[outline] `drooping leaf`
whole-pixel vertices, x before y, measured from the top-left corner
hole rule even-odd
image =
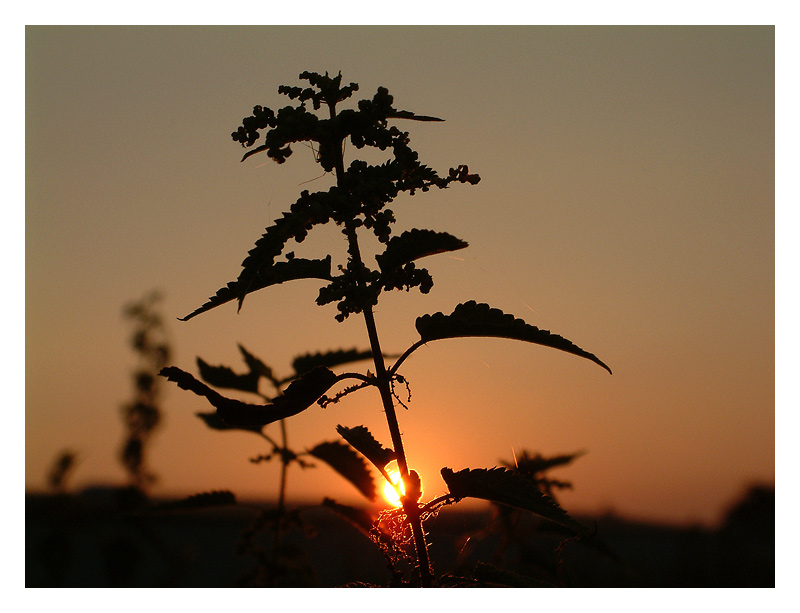
[[[380,469],[384,469],[387,464],[396,458],[395,452],[382,446],[373,436],[365,426],[357,426],[353,428],[345,427],[341,425],[337,425],[337,432],[353,447]]]
[[[439,313],[419,317],[416,321],[416,328],[424,342],[440,339],[463,337],[494,337],[525,341],[558,349],[591,360],[611,373],[611,369],[593,354],[582,349],[563,337],[538,328],[488,305],[471,301],[458,305],[450,316]]]
[[[262,425],[240,426],[231,425],[226,422],[219,416],[217,412],[199,412],[194,414],[201,419],[210,429],[221,431],[231,431],[235,430],[242,431],[248,431],[260,434],[263,427]]]
[[[539,490],[535,482],[523,476],[503,468],[483,469],[466,469],[456,472],[444,467],[441,472],[451,494],[457,498],[471,497],[490,501],[531,512],[556,523],[578,534],[587,533],[587,529],[571,517],[554,501]]]
[[[254,405],[225,397],[198,380],[192,375],[176,367],[167,367],[161,370],[159,374],[176,383],[182,389],[189,390],[200,396],[204,397],[217,409],[217,413],[224,422],[238,426],[262,426],[275,420],[268,418],[274,413],[272,405]]]
[[[323,260],[309,260],[297,258],[286,262],[280,262],[263,267],[248,277],[246,286],[242,283],[241,278],[236,281],[230,282],[224,287],[218,290],[214,296],[210,297],[206,303],[188,315],[179,319],[184,322],[197,315],[233,300],[242,300],[245,295],[266,287],[292,280],[305,279],[316,279],[331,280],[330,267],[331,263],[330,256]]]
[[[445,232],[437,232],[429,230],[412,229],[390,239],[383,254],[379,254],[376,258],[382,271],[386,273],[402,265],[423,257],[440,253],[462,249],[468,247],[467,243]]]
[[[359,361],[371,358],[372,354],[370,350],[358,350],[354,348],[349,350],[341,350],[329,351],[325,353],[305,354],[298,356],[293,360],[292,366],[297,376],[301,375],[319,366],[324,366],[330,368],[345,364]]]
[[[274,398],[272,402],[277,406],[290,405],[307,407],[315,402],[336,382],[337,376],[325,366],[318,366],[293,381],[286,389],[281,396]]]
[[[299,413],[306,409],[325,393],[336,382],[336,374],[323,367],[317,368],[291,384],[284,393],[265,405],[255,405],[224,397],[189,374],[176,367],[168,367],[161,370],[160,374],[177,383],[182,389],[186,389],[206,398],[215,407],[220,418],[229,425],[241,427],[262,426]]]
[[[324,442],[309,450],[310,454],[325,462],[349,481],[366,497],[371,501],[375,501],[376,489],[373,478],[364,459],[355,450],[345,443],[338,441]]]

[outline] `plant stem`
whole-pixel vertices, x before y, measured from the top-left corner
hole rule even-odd
[[[275,526],[275,532],[273,548],[273,554],[276,558],[279,554],[281,542],[286,522],[286,506],[285,502],[287,477],[289,461],[287,455],[288,445],[286,424],[284,419],[280,419],[281,435],[281,470],[280,485],[278,503],[278,517]]]
[[[286,451],[288,448],[287,435],[285,419],[280,419],[281,435],[281,443],[282,447],[281,452],[281,475],[278,505],[279,512],[282,516],[285,510],[285,495],[288,467],[289,461],[287,457]]]
[[[371,305],[363,304],[363,312],[376,371],[376,379],[388,425],[401,477],[408,491],[409,471],[391,392],[391,374],[387,372]],[[432,575],[425,536],[422,526],[418,501],[402,496],[403,508],[413,533],[422,587],[432,587]],[[356,269],[363,272],[364,266],[359,249],[355,225],[345,224],[345,234],[348,240],[348,251]],[[335,169],[338,187],[346,189],[342,142],[336,149]],[[336,116],[335,101],[328,103],[331,120]],[[359,280],[359,285],[363,288],[365,284],[363,274]]]
[[[280,449],[281,471],[278,504],[278,518],[274,526],[273,555],[277,556],[282,538],[283,532],[286,509],[286,489],[288,473],[288,468],[290,461],[287,454],[288,446],[288,437],[285,418],[280,420],[281,440]],[[262,431],[262,436],[276,448],[278,447],[272,438],[266,435]],[[280,392],[280,383],[274,380],[272,382],[277,392]],[[268,397],[262,395],[262,398],[268,401]]]
[[[380,347],[373,315],[371,308],[365,308],[364,314],[375,364],[377,381],[386,416],[401,477],[408,491],[409,471],[390,388],[390,376],[387,372]],[[409,498],[402,497],[403,507],[412,529],[416,550],[422,587],[431,587],[432,575],[425,536],[422,526],[418,502]]]
[[[401,434],[391,393],[391,374],[387,371],[371,306],[364,304],[363,311],[376,372],[375,376],[387,420],[401,478],[406,485],[406,490],[409,490],[408,484],[409,471]],[[425,536],[422,526],[418,501],[403,497],[403,507],[413,533],[418,562],[421,583],[422,587],[432,587],[432,575]],[[363,269],[355,228],[348,226],[346,233],[349,244],[349,253],[358,269]]]

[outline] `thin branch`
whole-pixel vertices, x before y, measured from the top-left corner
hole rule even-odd
[[[338,375],[334,382],[334,384],[346,379],[351,378],[359,380],[368,385],[377,385],[375,378],[368,377],[359,373],[344,373],[339,375]]]
[[[388,371],[389,376],[394,376],[397,371],[399,367],[413,351],[426,344],[426,341],[420,340],[415,343],[404,352]]]
[[[456,503],[460,499],[448,493],[437,498],[429,502],[420,508],[421,513],[423,514],[432,512],[439,506]]]
[[[266,434],[262,431],[260,431],[259,434],[272,445],[275,449],[279,449],[279,445],[270,436]]]

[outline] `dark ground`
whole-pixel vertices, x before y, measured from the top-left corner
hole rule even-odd
[[[468,579],[444,581],[449,585],[472,585],[475,577],[485,582],[525,587],[544,585],[575,587],[775,587],[775,522],[774,489],[753,488],[745,499],[731,509],[721,529],[679,528],[631,522],[610,516],[576,519],[597,530],[593,538],[563,543],[565,537],[547,530],[531,515],[459,511],[457,506],[447,507],[425,525],[430,535],[430,554],[436,575],[454,574]],[[253,553],[236,553],[243,534],[266,508],[248,504],[226,505],[212,508],[153,511],[161,502],[143,500],[126,489],[97,488],[70,495],[26,495],[26,587],[231,587],[239,585],[258,564]],[[329,509],[318,506],[299,513],[307,529],[286,532],[284,558],[271,573],[272,585],[335,587],[356,582],[385,585],[393,578],[379,549],[365,535]],[[270,550],[270,531],[260,532],[255,545]]]

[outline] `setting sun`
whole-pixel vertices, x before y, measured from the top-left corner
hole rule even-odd
[[[384,486],[383,493],[384,497],[392,506],[399,507],[402,505],[399,494],[395,488],[395,485],[399,484],[400,489],[404,494],[405,492],[403,485],[401,481],[399,472],[390,470],[388,473],[391,482],[387,481]]]

